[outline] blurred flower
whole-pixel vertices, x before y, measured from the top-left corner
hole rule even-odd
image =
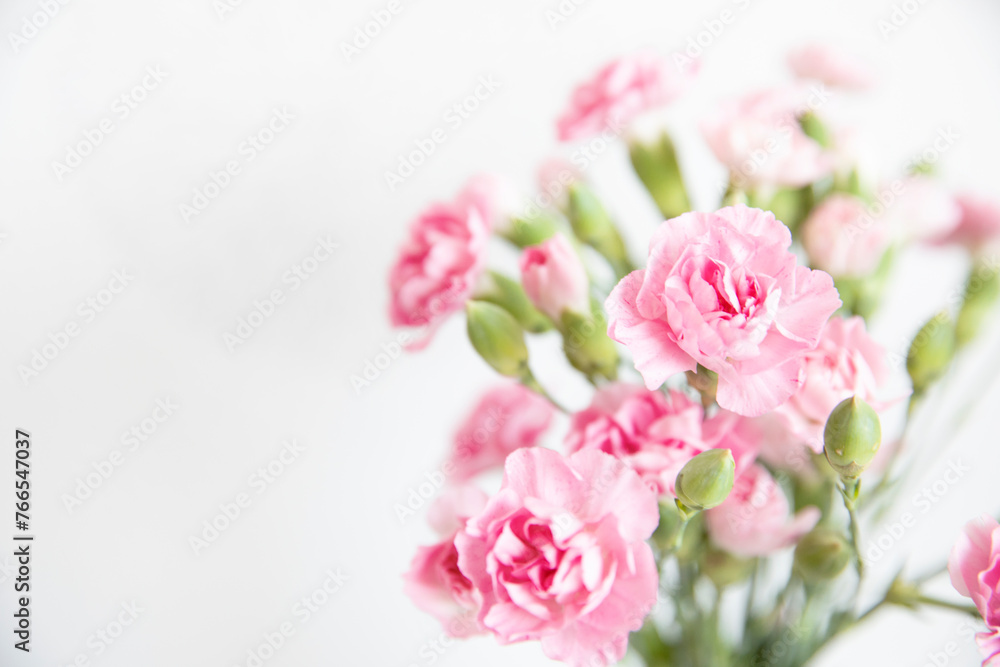
[[[801,239],[812,266],[838,277],[859,277],[868,275],[874,272],[888,247],[890,238],[888,226],[879,218],[872,216],[863,200],[852,195],[834,194],[826,199],[814,209],[804,223],[801,232]]]
[[[726,101],[702,121],[701,128],[706,140],[717,159],[728,168],[734,185],[742,189],[751,189],[761,184],[794,187],[806,185],[830,173],[834,160],[817,141],[807,136],[797,120],[810,106],[817,107],[825,100],[825,93],[815,91],[811,106],[804,88],[790,88],[766,90]]]
[[[479,473],[502,465],[507,456],[516,449],[535,446],[552,421],[554,410],[549,401],[521,385],[512,383],[499,386],[487,392],[479,401],[463,423],[455,436],[450,462],[454,465],[454,474],[457,479],[467,479]]]
[[[585,314],[590,314],[589,283],[586,271],[576,251],[564,235],[558,234],[540,244],[526,248],[519,259],[524,290],[536,308],[558,323],[564,311]]]
[[[875,84],[875,77],[870,66],[851,54],[843,52],[827,45],[813,44],[796,49],[789,54],[788,61],[790,67],[798,78],[819,80],[829,86],[850,89],[869,89]]]
[[[513,217],[517,215],[524,201],[512,182],[505,177],[492,173],[483,173],[472,177],[468,182],[462,192],[460,198],[474,205],[481,213],[484,219],[492,229],[500,231],[509,226]]]
[[[774,466],[787,459],[787,451],[799,449],[804,443],[817,454],[823,451],[823,430],[831,411],[845,398],[856,396],[882,409],[888,405],[875,400],[884,387],[889,375],[885,350],[868,335],[863,318],[855,316],[850,318],[833,317],[828,322],[816,348],[805,353],[801,387],[789,400],[775,410],[774,415],[782,425],[782,435],[775,433],[763,440],[762,457]]]
[[[629,274],[614,288],[606,303],[609,320],[608,335],[628,348],[648,388],[655,389],[676,373],[695,370],[698,364],[718,373],[717,401],[721,407],[745,416],[758,416],[777,407],[798,390],[804,353],[816,346],[828,319],[841,304],[829,274],[799,266],[789,248],[791,241],[789,230],[770,213],[740,205],[709,213],[691,212],[661,224],[651,240],[648,267]]]
[[[427,327],[426,336],[411,347],[418,349],[426,345],[436,329],[451,314],[463,308],[484,269],[493,207],[481,183],[473,182],[453,203],[433,203],[411,225],[410,234],[390,272],[390,317],[393,325],[399,327]]]
[[[986,623],[988,630],[977,635],[977,642],[985,659],[983,666],[1000,667],[1000,524],[993,518],[984,514],[966,525],[963,533],[953,548],[949,561],[949,570],[952,584],[959,593],[971,598]]]
[[[431,508],[432,524],[446,537],[442,541],[430,546],[419,547],[408,572],[404,576],[404,590],[417,607],[437,618],[442,624],[447,634],[454,637],[463,637],[484,632],[475,617],[482,599],[470,580],[458,569],[458,554],[454,542],[455,534],[468,518],[480,512],[486,505],[487,497],[482,491],[474,487],[459,487],[447,491]]]
[[[636,473],[611,456],[595,451],[580,452],[567,458],[551,450],[535,448],[516,451],[508,458],[501,491],[491,498],[485,510],[470,520],[456,538],[459,568],[471,581],[484,601],[478,619],[504,643],[539,639],[546,656],[579,667],[609,665],[621,659],[626,652],[628,631],[638,630],[657,599],[658,575],[652,551],[647,541],[660,520],[656,497]]]
[[[732,449],[739,468],[753,460],[758,445],[753,433],[744,427],[744,421],[734,414],[723,411],[704,421],[703,407],[679,391],[670,391],[669,395],[624,383],[614,383],[601,388],[588,408],[574,415],[566,439],[567,450],[571,453],[589,449],[596,449],[615,456],[637,471],[647,483],[661,495],[675,495],[675,480],[682,467],[697,454],[712,448]]]
[[[580,85],[574,90],[569,107],[556,123],[560,141],[572,141],[589,138],[609,129],[619,134],[618,128],[626,125],[642,112],[670,103],[686,90],[692,77],[690,73],[681,72],[662,58],[649,54],[637,54],[616,59],[601,68],[594,78]]]
[[[898,199],[886,209],[885,216],[892,226],[894,233],[905,241],[930,241],[947,236],[957,227],[962,216],[962,211],[955,199],[939,181],[927,175],[911,175],[903,181]]]
[[[989,246],[1000,239],[1000,201],[982,196],[970,194],[960,194],[954,198],[960,209],[960,216],[957,226],[944,236],[938,239],[938,243],[957,243],[965,246],[975,253],[982,250],[984,246]]]
[[[762,556],[791,546],[814,527],[820,518],[821,512],[817,507],[806,507],[792,517],[788,501],[781,488],[764,467],[754,464],[736,479],[732,492],[723,504],[705,513],[706,526],[711,537],[718,546],[736,555],[745,557]]]

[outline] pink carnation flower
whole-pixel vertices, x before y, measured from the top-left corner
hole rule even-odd
[[[556,123],[560,141],[572,141],[588,138],[608,129],[618,132],[618,127],[626,125],[640,113],[672,102],[688,87],[691,76],[672,67],[663,59],[653,55],[639,54],[614,60],[603,67],[594,78],[578,86],[573,93],[569,107]]]
[[[802,226],[801,237],[812,266],[838,277],[859,277],[868,275],[875,271],[890,241],[888,226],[879,218],[870,213],[864,201],[851,195],[836,194],[829,197],[813,210]]]
[[[797,187],[810,183],[830,173],[834,164],[834,156],[826,152],[818,143],[803,132],[797,118],[806,108],[804,91],[796,88],[763,91],[725,102],[713,113],[709,114],[701,123],[703,135],[718,160],[729,169],[731,179],[736,186],[745,189],[764,184]]]
[[[648,388],[655,389],[676,373],[695,370],[698,364],[718,373],[717,401],[721,407],[745,416],[758,416],[777,407],[798,390],[804,353],[816,346],[828,318],[841,304],[830,275],[800,266],[789,249],[792,240],[788,228],[767,212],[740,205],[710,213],[690,212],[661,224],[652,237],[647,268],[627,275],[613,290],[606,303],[609,319],[608,336],[628,347]]]
[[[557,234],[542,243],[525,248],[519,260],[523,287],[527,295],[537,309],[558,324],[564,311],[586,314],[590,314],[589,280],[579,255],[564,235]]]
[[[580,667],[598,667],[619,661],[626,653],[628,632],[639,629],[657,600],[658,575],[651,548],[647,542],[659,520],[656,496],[630,468],[603,452],[585,451],[566,458],[551,450],[535,448],[516,451],[507,459],[501,491],[491,498],[485,510],[470,520],[456,538],[459,570],[470,579],[482,599],[479,621],[504,643],[539,639],[546,656]]]
[[[953,232],[959,224],[962,216],[962,210],[952,194],[938,180],[926,175],[913,175],[903,180],[897,199],[887,207],[885,215],[892,225],[895,233],[905,241],[932,241],[946,236]]]
[[[465,480],[479,473],[502,465],[508,455],[516,449],[535,446],[552,421],[554,409],[548,401],[532,391],[518,384],[505,384],[488,391],[480,400],[458,430],[454,440],[454,448],[450,458],[456,479]]]
[[[431,546],[419,547],[409,570],[404,576],[404,590],[419,608],[437,618],[442,624],[447,634],[453,637],[464,637],[484,632],[477,619],[481,598],[469,580],[458,568],[458,554],[454,542],[455,534],[469,517],[479,512],[486,506],[487,497],[482,491],[474,487],[459,487],[445,492],[431,507],[432,524],[446,538]]]
[[[813,44],[794,50],[789,55],[787,63],[798,78],[818,80],[832,87],[861,90],[871,88],[875,82],[875,77],[870,66],[858,58],[825,45]]]
[[[961,194],[954,198],[960,209],[960,216],[958,224],[952,231],[941,238],[939,243],[956,243],[965,246],[973,252],[982,250],[984,246],[989,246],[1000,240],[1000,201],[985,197],[969,194]]]
[[[722,548],[738,556],[747,557],[763,556],[793,545],[816,525],[822,513],[817,507],[805,507],[792,518],[788,500],[781,488],[764,467],[754,464],[736,479],[733,489],[726,501],[717,507],[705,512],[706,526],[713,541]]]
[[[805,353],[802,386],[788,401],[776,409],[776,414],[783,419],[791,440],[797,445],[806,444],[818,454],[823,451],[823,432],[827,418],[837,404],[854,394],[879,409],[886,406],[877,399],[888,378],[889,374],[885,350],[868,335],[863,318],[855,316],[847,319],[838,317],[830,318],[816,348]]]
[[[1000,523],[986,514],[966,525],[963,533],[954,547],[949,560],[949,570],[952,584],[959,593],[971,598],[986,623],[988,630],[978,634],[976,638],[984,658],[983,666],[1000,667]]]
[[[573,416],[566,440],[568,452],[595,449],[615,456],[637,471],[659,495],[673,495],[676,477],[680,470],[691,458],[708,449],[718,447],[732,449],[740,470],[751,461],[756,453],[757,443],[753,433],[745,428],[746,423],[736,415],[722,411],[705,421],[703,407],[678,391],[671,391],[669,395],[624,383],[606,385],[598,391],[589,407]]]
[[[427,329],[425,337],[412,347],[418,349],[426,345],[435,330],[450,314],[461,309],[472,293],[485,265],[490,228],[489,221],[493,213],[483,191],[474,187],[464,192],[452,203],[434,203],[411,224],[410,234],[390,272],[389,283],[391,296],[390,309],[391,324],[398,327],[422,327]]]

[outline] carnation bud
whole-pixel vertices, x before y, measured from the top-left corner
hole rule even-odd
[[[623,275],[632,269],[627,259],[625,246],[621,236],[602,204],[590,188],[580,181],[570,184],[568,216],[574,233],[580,241],[592,247],[609,262],[618,275]]]
[[[517,320],[504,309],[496,305],[482,301],[470,300],[466,305],[468,335],[473,346],[483,359],[499,373],[509,377],[523,377],[527,370],[528,352],[524,339],[524,333]]]
[[[806,112],[798,118],[799,124],[804,134],[814,140],[823,148],[830,148],[832,145],[830,134],[826,127],[813,112]]]
[[[741,558],[724,551],[710,548],[703,555],[701,566],[701,571],[718,587],[723,587],[744,581],[752,575],[755,565],[752,559]]]
[[[558,232],[558,223],[553,216],[545,212],[541,212],[531,216],[516,216],[512,218],[510,225],[500,231],[500,235],[513,244],[520,248],[536,245],[550,238]]]
[[[1000,293],[1000,274],[996,266],[992,266],[984,262],[978,266],[971,272],[966,284],[963,302],[957,318],[955,330],[956,336],[956,344],[961,347],[974,339],[986,317],[990,314]]]
[[[856,479],[868,466],[874,458],[881,444],[881,429],[879,417],[872,407],[856,395],[839,403],[830,414],[824,430],[825,454],[831,466],[845,479]]]
[[[565,356],[572,366],[589,378],[603,377],[609,380],[616,379],[619,360],[617,349],[606,333],[606,324],[598,318],[568,310],[563,312],[560,325],[563,336],[563,348]]]
[[[954,355],[956,344],[955,328],[951,318],[946,312],[941,312],[923,326],[914,339],[908,352],[906,366],[912,382],[915,394],[922,394],[930,385],[944,374]]]
[[[841,573],[851,560],[851,549],[845,537],[838,532],[828,528],[822,527],[815,529],[803,537],[796,546],[794,558],[796,570],[805,581],[810,583],[833,579]]]
[[[539,245],[526,248],[521,255],[520,264],[523,287],[534,306],[554,321],[558,322],[566,311],[587,314],[590,309],[589,282],[586,270],[576,250],[565,235],[558,234]]]
[[[653,198],[661,213],[667,219],[671,219],[691,210],[690,202],[684,184],[673,143],[669,136],[665,132],[656,143],[649,145],[635,142],[630,145],[630,158],[635,171]]]
[[[729,449],[718,448],[708,450],[699,454],[686,463],[676,478],[675,489],[678,500],[682,505],[681,509],[699,511],[713,508],[723,503],[733,488],[735,476],[735,461]]]
[[[478,300],[492,303],[508,311],[527,332],[538,333],[552,329],[552,322],[543,314],[534,307],[521,285],[516,281],[495,271],[489,271],[483,278],[475,297]]]

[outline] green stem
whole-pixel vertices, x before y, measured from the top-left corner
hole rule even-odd
[[[861,544],[859,523],[856,505],[860,490],[860,480],[843,480],[840,490],[849,516],[850,536],[851,544],[854,550],[856,567],[859,579],[857,588],[860,589],[864,574],[864,566],[860,548]]]
[[[540,385],[531,372],[530,369],[526,369],[523,375],[520,379],[522,385],[538,394],[547,400],[558,410],[567,415],[572,413],[559,403]]]
[[[980,612],[975,606],[949,602],[923,595],[916,597],[916,602],[926,605],[955,611],[971,615],[977,619],[981,618]]]

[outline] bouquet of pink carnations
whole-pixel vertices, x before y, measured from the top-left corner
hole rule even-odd
[[[439,618],[451,637],[492,634],[503,644],[538,639],[546,656],[580,667],[615,664],[630,650],[648,665],[803,665],[831,639],[886,605],[941,607],[966,616],[987,665],[1000,665],[1000,525],[988,514],[969,522],[948,563],[952,584],[970,603],[933,597],[924,586],[945,569],[880,584],[865,579],[864,529],[889,507],[913,461],[911,421],[929,405],[956,357],[987,323],[1000,289],[992,248],[1000,237],[1000,204],[974,195],[952,195],[933,177],[933,150],[882,189],[865,182],[852,158],[849,142],[821,113],[829,90],[863,89],[872,79],[866,66],[827,48],[812,46],[790,55],[794,82],[728,102],[700,119],[704,139],[730,175],[717,211],[693,211],[675,146],[667,132],[652,141],[628,140],[633,169],[665,220],[653,232],[644,266],[635,265],[619,228],[583,174],[588,160],[545,165],[539,195],[521,201],[499,177],[477,177],[451,202],[432,205],[415,220],[390,277],[392,324],[419,330],[410,348],[423,348],[442,321],[464,310],[469,340],[482,359],[508,381],[485,394],[459,429],[447,465],[448,486],[428,513],[441,541],[418,549],[404,583],[415,604]],[[617,140],[641,114],[674,101],[696,78],[688,64],[645,55],[614,60],[576,90],[557,126],[560,140],[595,150]],[[868,333],[866,321],[883,303],[899,249],[913,243],[967,247],[969,280],[894,360]],[[594,387],[589,406],[563,407],[558,386],[544,386],[533,372],[526,336],[560,336],[566,362]],[[487,268],[491,243],[508,244],[520,252],[519,277]],[[538,444],[555,420],[568,425],[559,450]],[[897,409],[900,425],[883,433],[881,413]],[[502,467],[502,482],[488,496],[482,479]]]

